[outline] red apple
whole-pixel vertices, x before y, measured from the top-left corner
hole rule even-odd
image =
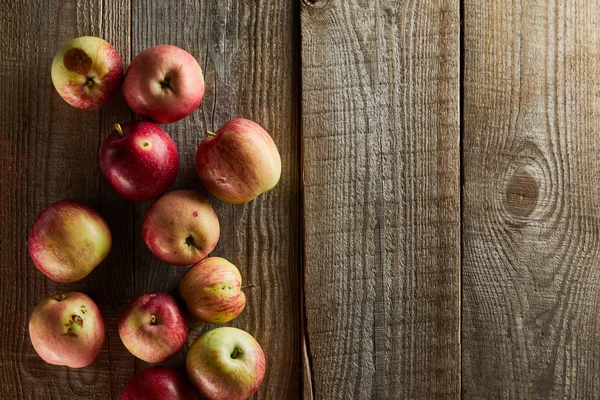
[[[107,103],[120,89],[123,76],[123,66],[120,56],[114,47],[99,37],[83,36],[72,40],[63,45],[53,59],[51,71],[51,75],[54,86],[62,98],[72,106],[83,109],[92,109],[100,107]]]
[[[28,245],[31,258],[38,269],[52,280],[63,283],[75,282],[85,277],[99,264],[105,259],[111,249],[112,239],[108,225],[99,213],[87,205],[73,200],[64,200],[52,204],[40,213],[33,225],[28,240]]]
[[[151,363],[160,363],[173,357],[182,349],[186,341],[188,325],[173,297],[164,293],[149,293],[138,297],[131,302],[121,315],[118,325],[119,335],[124,345],[133,355],[142,360]]]
[[[102,143],[99,156],[101,170],[114,188],[120,195],[129,200],[139,202],[149,201],[166,192],[176,179],[179,163],[179,155],[175,144],[169,135],[162,130],[158,125],[147,121],[133,121],[115,125],[115,129]]]
[[[153,254],[166,263],[181,266],[193,264],[201,260],[213,250],[218,241],[220,233],[219,221],[210,203],[198,193],[190,190],[180,190],[167,193],[152,204],[145,214],[142,224],[142,234],[147,245]]]
[[[196,168],[201,182],[212,194],[222,200],[236,204],[241,204],[249,202],[257,196],[271,189],[278,183],[281,173],[281,159],[276,146],[269,134],[258,124],[249,120],[238,118],[225,123],[216,133],[206,131],[210,137],[201,142],[196,152]]]
[[[182,119],[198,108],[202,100],[204,92],[204,80],[201,67],[193,56],[183,49],[170,45],[159,45],[144,50],[133,59],[127,70],[123,87],[123,91],[126,101],[131,109],[138,115],[161,124],[170,123]]]
[[[173,369],[159,366],[145,369],[139,373],[127,383],[120,400],[198,400],[199,396],[186,379],[185,375]]]
[[[219,257],[209,257],[202,260],[189,269],[180,280],[179,287],[180,292],[187,305],[188,310],[192,317],[203,322],[218,324],[229,322],[238,316],[243,310],[246,304],[246,297],[241,288],[242,279],[239,270],[231,262]]]
[[[208,331],[199,337],[190,348],[186,358],[186,368],[188,376],[194,385],[203,395],[212,400],[240,400],[249,398],[259,387],[264,377],[266,365],[263,350],[256,340],[248,333],[240,329],[229,327],[223,327]]]
[[[36,352],[45,362],[55,365],[62,365],[74,368],[82,368],[92,363],[98,355],[103,345],[105,334],[104,320],[95,302],[85,294],[77,292],[70,292],[62,294],[56,294],[45,299],[35,307],[29,321],[29,333],[32,344]]]

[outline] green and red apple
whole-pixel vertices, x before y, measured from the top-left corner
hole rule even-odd
[[[258,389],[264,378],[266,366],[265,357],[262,349],[258,342],[248,333],[240,329],[229,327],[222,327],[205,332],[191,345],[186,358],[186,368],[188,376],[193,384],[203,395],[212,400],[241,400],[248,399]]]
[[[133,112],[142,117],[160,124],[170,123],[182,119],[198,108],[202,100],[204,92],[204,80],[202,70],[196,59],[188,52],[178,47],[170,45],[159,45],[144,50],[133,59],[127,70],[123,86],[123,92],[127,103]]]
[[[106,222],[98,212],[85,204],[72,200],[64,200],[52,204],[40,213],[33,225],[28,240],[28,245],[31,258],[38,269],[53,281],[64,283],[69,283],[77,281],[85,277],[99,264],[104,260],[110,251],[112,243],[112,238],[110,230]]]
[[[246,297],[241,288],[242,280],[239,270],[232,263],[220,257],[209,257],[202,260],[189,269],[180,280],[179,289],[182,296],[192,317],[203,322],[218,324],[229,322],[238,316],[246,306]]]
[[[275,187],[279,181],[281,174],[281,159],[277,148],[272,138],[258,123],[242,118],[237,118],[228,122],[214,133],[207,131],[209,137],[201,142],[196,152],[196,167],[199,178],[204,187],[215,196],[224,201],[236,204],[247,203],[259,195]]]
[[[173,357],[182,349],[186,341],[188,330],[188,325],[174,298],[167,293],[149,293],[138,297],[129,304],[120,317],[118,327],[120,337],[124,345],[133,355],[142,360],[151,363],[160,363]]]
[[[119,54],[111,44],[101,38],[89,36],[83,36],[69,41],[62,46],[53,59],[51,70],[51,76],[55,89],[66,102],[75,107],[83,109],[92,109],[100,107],[108,102],[120,90],[123,77],[123,65]]]
[[[46,362],[50,364],[79,368],[86,367],[94,361],[102,348],[105,336],[104,322],[101,313],[94,301],[85,294],[77,292],[71,292],[62,294],[56,294],[45,299],[35,307],[29,321],[29,333],[32,344],[38,355]]]
[[[209,254],[214,248],[219,240],[220,226],[216,213],[208,201],[197,192],[189,190],[179,190],[165,194],[153,203],[146,212],[142,224],[142,232],[145,242],[152,253],[157,257],[168,264],[180,266],[195,264]]]

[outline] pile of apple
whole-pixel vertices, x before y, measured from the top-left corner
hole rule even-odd
[[[204,93],[204,81],[202,71],[196,59],[183,49],[168,44],[152,47],[135,56],[124,75],[120,54],[107,42],[97,37],[79,37],[65,44],[54,57],[51,73],[54,86],[64,100],[77,108],[92,109],[104,105],[122,88],[127,105],[142,119],[115,125],[115,129],[102,143],[99,152],[100,169],[115,190],[129,201],[144,202],[158,198],[148,209],[142,221],[142,234],[150,251],[163,262],[179,266],[191,266],[180,280],[179,289],[191,318],[213,324],[228,323],[242,312],[246,304],[240,272],[233,264],[220,257],[207,257],[219,241],[220,227],[216,212],[201,194],[188,190],[167,192],[175,180],[180,159],[175,142],[155,123],[166,124],[182,119],[199,107]],[[248,202],[277,185],[281,172],[280,155],[270,135],[255,122],[239,118],[228,122],[201,142],[196,153],[196,168],[201,182],[208,191],[221,200],[237,204]],[[28,242],[29,252],[36,267],[49,278],[60,283],[75,282],[85,277],[107,257],[113,243],[109,226],[100,214],[89,206],[73,200],[62,200],[51,205],[40,213],[33,225]],[[247,399],[259,388],[265,374],[265,357],[260,345],[249,333],[232,327],[222,327],[207,331],[194,342],[186,356],[186,370],[193,387],[210,399]],[[51,295],[36,306],[29,321],[30,339],[37,354],[48,363],[76,368],[87,367],[99,354],[105,338],[104,320],[95,302],[84,293],[70,292]],[[119,335],[125,347],[136,357],[150,363],[161,363],[173,357],[185,346],[189,324],[174,298],[170,294],[156,292],[145,294],[133,300],[123,312],[118,323]],[[169,368],[156,366],[142,371],[127,384],[121,399],[180,399],[197,398],[197,394],[182,374]]]

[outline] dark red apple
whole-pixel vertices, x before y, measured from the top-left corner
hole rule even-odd
[[[121,400],[198,400],[199,396],[189,383],[185,375],[173,369],[165,367],[157,366],[144,369],[128,382],[121,396]]]
[[[196,152],[196,166],[198,175],[203,185],[215,196],[222,200],[236,204],[241,204],[249,202],[257,196],[271,189],[278,183],[281,173],[281,158],[275,143],[269,135],[260,125],[247,119],[237,118],[226,123],[215,133],[207,131],[210,137],[201,142]]]
[[[237,317],[244,310],[246,303],[246,297],[241,288],[242,279],[239,270],[232,263],[220,257],[209,257],[202,260],[189,269],[180,280],[179,287],[180,292],[187,305],[188,311],[195,319],[214,324],[220,324],[228,322]]]
[[[213,250],[219,240],[220,228],[218,219],[211,205],[203,196],[196,192],[188,190],[178,190],[166,194],[154,202],[145,214],[142,224],[142,234],[147,245],[153,254],[163,261],[172,265],[183,266],[193,264],[201,260]]]
[[[176,302],[172,296],[164,293],[149,293],[138,297],[131,302],[121,315],[118,325],[119,335],[124,345],[133,355],[142,360],[151,363],[159,363],[170,359],[182,349],[186,341],[188,329],[188,325]]]
[[[82,368],[92,363],[101,351],[105,336],[105,330],[103,318],[95,302],[85,294],[77,292],[71,292],[62,294],[56,294],[45,299],[36,306],[29,320],[29,333],[32,344],[38,355],[49,364],[67,366],[73,368]]]
[[[138,115],[161,124],[171,123],[187,116],[199,106],[202,100],[204,92],[204,80],[201,67],[193,56],[183,49],[170,45],[159,45],[144,50],[133,59],[127,70],[123,87],[124,96],[130,108]]]
[[[101,146],[99,157],[101,170],[113,187],[120,195],[129,200],[139,202],[149,201],[163,194],[171,187],[177,175],[179,163],[179,155],[175,144],[169,135],[156,124],[146,121],[133,121],[115,125],[116,129],[105,139]]]

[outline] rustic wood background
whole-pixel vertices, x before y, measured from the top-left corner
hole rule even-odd
[[[134,118],[121,97],[96,112],[72,109],[56,94],[50,79],[50,63],[59,46],[75,36],[102,36],[117,48],[126,64],[143,49],[162,42],[177,45],[195,55],[204,70],[207,90],[201,107],[185,120],[163,126],[179,146],[181,167],[174,189],[191,188],[207,194],[196,178],[193,155],[205,129],[214,129],[235,116],[256,120],[272,134],[283,157],[282,179],[276,189],[241,207],[210,199],[221,221],[222,237],[214,252],[238,265],[246,283],[254,283],[245,312],[229,324],[251,332],[265,348],[269,372],[255,399],[387,399],[430,398],[583,399],[600,398],[600,161],[600,2],[581,0],[226,0],[92,0],[44,1],[0,0],[0,346],[0,399],[117,398],[130,377],[147,366],[130,355],[119,340],[116,324],[121,311],[133,297],[149,291],[176,292],[176,284],[186,268],[167,266],[151,255],[141,239],[140,221],[149,204],[132,204],[119,197],[101,175],[97,160],[98,145],[116,123]],[[54,284],[36,270],[28,255],[26,239],[36,215],[54,201],[70,197],[93,205],[107,218],[115,241],[110,257],[88,277],[71,285]],[[35,353],[28,338],[27,321],[36,304],[55,291],[80,290],[95,298],[107,321],[107,339],[100,357],[86,369],[47,366]],[[193,324],[188,343],[214,325]],[[185,351],[165,364],[182,369]]]

